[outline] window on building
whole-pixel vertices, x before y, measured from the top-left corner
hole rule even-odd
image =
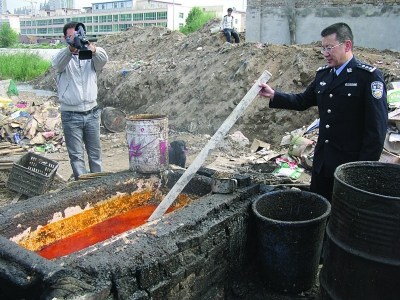
[[[183,23],[179,23],[179,28],[181,28],[185,25]]]
[[[37,20],[37,26],[47,26],[47,20]]]
[[[98,23],[99,21],[99,17],[98,16],[94,16],[93,19],[93,23]]]
[[[117,15],[113,15],[113,20],[114,22],[118,22],[119,18],[119,16]]]
[[[184,13],[179,13],[179,17],[180,19],[184,19]]]
[[[64,18],[59,18],[61,19],[53,19],[53,24],[56,25],[60,25],[65,23],[64,20]]]
[[[152,12],[148,13],[144,13],[144,20],[156,20],[156,14],[155,12]]]
[[[166,11],[164,12],[157,12],[157,20],[167,19],[167,13]]]
[[[132,14],[121,14],[120,17],[120,21],[131,21],[132,19]]]
[[[99,32],[112,32],[112,25],[100,25],[99,28]]]
[[[143,13],[134,13],[133,16],[133,21],[142,21],[144,16],[143,17]]]

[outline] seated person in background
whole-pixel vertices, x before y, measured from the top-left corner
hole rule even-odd
[[[228,14],[223,17],[222,22],[220,27],[226,38],[227,42],[231,43],[231,35],[234,39],[236,44],[237,42],[237,45],[240,41],[238,33],[235,31],[234,26],[234,17],[231,15],[233,10],[232,8],[228,8],[227,12]]]

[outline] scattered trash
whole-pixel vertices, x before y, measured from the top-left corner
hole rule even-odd
[[[387,101],[390,109],[391,108],[399,108],[400,106],[400,81],[395,81],[397,82],[392,82],[388,84],[387,91]]]
[[[287,156],[282,156],[276,159],[276,163],[278,164],[278,168],[272,172],[274,175],[279,177],[281,176],[288,177],[294,180],[298,179],[304,171],[304,169],[298,166],[297,162],[291,158],[292,157],[285,155]]]
[[[267,143],[257,139],[254,139],[252,144],[250,148],[250,151],[253,152],[260,152],[262,150],[266,151],[269,150],[271,145]]]
[[[23,146],[29,146],[33,147],[28,151],[42,153],[49,151],[55,151],[61,148],[64,140],[61,125],[61,118],[58,105],[55,101],[45,101],[34,99],[20,99],[17,87],[12,80],[0,81],[0,143],[8,142],[12,144]],[[10,94],[13,98],[7,98]],[[39,147],[41,145],[44,147]]]

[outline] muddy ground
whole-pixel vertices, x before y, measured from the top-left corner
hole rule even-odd
[[[301,92],[313,78],[316,69],[325,63],[319,51],[319,42],[307,45],[277,45],[246,42],[243,35],[240,45],[227,44],[220,33],[211,34],[209,29],[220,23],[217,19],[208,24],[200,31],[188,36],[164,28],[150,27],[133,27],[126,31],[100,39],[96,44],[105,48],[109,55],[110,60],[99,77],[99,102],[102,107],[110,106],[121,109],[128,115],[146,113],[167,115],[169,123],[169,140],[184,139],[189,147],[187,165],[189,165],[214,133],[246,94],[265,69],[272,73],[271,86],[277,89],[290,92]],[[308,125],[318,117],[316,108],[301,112],[268,109],[268,99],[257,97],[245,113],[236,123],[231,132],[239,130],[251,141],[256,138],[277,147],[285,133]],[[103,161],[104,171],[112,172],[129,169],[129,163],[125,132],[111,133],[102,128]],[[354,52],[359,59],[380,68],[383,72],[387,82],[400,79],[400,53],[356,47]],[[249,154],[249,146],[240,146],[225,140],[208,158],[206,164],[212,163],[216,158],[221,157],[233,161]],[[63,187],[72,174],[69,164],[66,149],[62,148],[59,152],[46,154],[46,156],[59,162],[58,176],[53,191]],[[54,71],[49,71],[46,75],[32,82],[35,88],[56,91]],[[13,201],[22,201],[26,200],[23,196],[18,200],[15,193],[2,186],[0,190],[0,206],[7,205]],[[315,299],[316,294],[312,292],[308,294],[284,299]],[[263,294],[250,292],[253,299],[266,299]],[[7,181],[7,170],[0,173],[0,181]],[[240,295],[245,289],[255,288],[250,285],[238,287]]]

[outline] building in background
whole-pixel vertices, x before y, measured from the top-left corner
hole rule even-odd
[[[0,13],[1,15],[6,14],[7,14],[7,4],[6,0],[0,0]]]
[[[65,9],[71,9],[75,8],[75,0],[50,0],[48,1],[50,10]]]
[[[216,17],[221,18],[225,15],[228,7],[232,7],[234,11],[236,29],[240,32],[245,31],[245,18],[246,14],[244,9],[247,1],[239,0],[228,1],[216,0],[211,1],[203,0],[169,0],[165,1],[149,0],[122,0],[103,2],[93,2],[90,7],[86,7],[79,9],[74,8],[74,0],[50,0],[40,5],[40,9],[34,14],[21,14],[17,16],[20,18],[20,27],[18,31],[21,35],[28,36],[34,36],[41,39],[63,39],[63,34],[62,29],[64,24],[68,22],[73,21],[84,23],[86,28],[88,38],[93,39],[104,35],[122,31],[127,29],[132,26],[159,26],[168,28],[172,30],[176,30],[185,25],[186,19],[190,11],[194,6],[199,7],[204,11],[215,13]],[[234,2],[238,2],[236,8]]]
[[[128,0],[114,1],[100,3],[94,2],[91,7],[83,10],[77,9],[63,8],[44,10],[40,11],[40,16],[21,16],[20,23],[20,31],[21,35],[34,35],[40,38],[57,39],[62,39],[63,35],[62,29],[64,24],[73,21],[84,23],[86,28],[88,38],[96,38],[100,36],[125,30],[132,26],[159,26],[178,29],[180,25],[185,23],[185,20],[191,8],[177,3],[147,0],[136,1]]]

